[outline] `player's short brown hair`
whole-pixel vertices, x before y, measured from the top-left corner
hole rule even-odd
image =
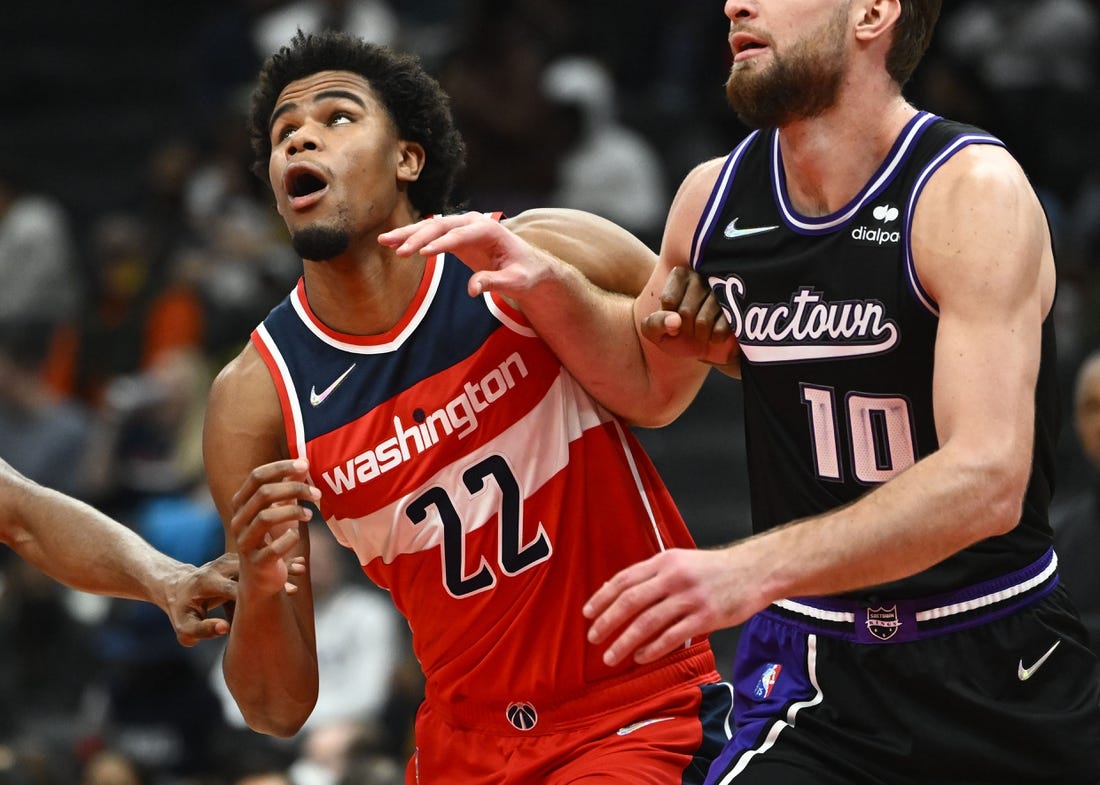
[[[900,85],[904,85],[909,79],[929,46],[934,28],[941,10],[942,0],[901,0],[901,14],[894,28],[892,44],[887,54],[886,68],[890,76]]]

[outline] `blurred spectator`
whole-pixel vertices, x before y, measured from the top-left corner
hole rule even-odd
[[[48,386],[43,367],[57,328],[47,323],[19,320],[0,323],[0,455],[19,471],[39,483],[85,500],[90,492],[89,478],[84,470],[91,431],[91,417],[86,408],[59,395]]]
[[[139,497],[188,495],[201,484],[203,473],[200,433],[211,376],[210,365],[197,349],[170,349],[161,352],[148,368],[139,372],[118,375],[107,384],[102,396],[91,449],[95,465],[87,470],[98,497],[105,502],[126,505]],[[181,554],[176,557],[189,562],[191,554]]]
[[[1085,0],[972,0],[955,5],[944,17],[938,35],[943,51],[957,63],[975,70],[977,77],[989,88],[997,115],[990,130],[1002,138],[1036,180],[1036,186],[1064,206],[1076,198],[1082,177],[1081,154],[1091,147],[1092,130],[1081,118],[1096,115],[1096,57],[1100,19],[1098,7]]]
[[[76,317],[83,288],[73,250],[73,241],[67,211],[56,198],[32,190],[25,171],[30,162],[27,151],[14,150],[10,147],[0,153],[0,281],[0,324],[36,322],[51,327],[73,321]]]
[[[568,55],[548,65],[542,79],[543,92],[560,110],[568,131],[558,172],[557,186],[549,201],[550,205],[584,210],[608,218],[654,244],[659,240],[669,205],[669,197],[664,183],[663,164],[658,153],[642,135],[621,123],[618,117],[616,88],[607,69],[595,59]]]
[[[232,785],[294,785],[289,775],[281,771],[270,771],[268,772],[259,772],[245,775],[242,777],[233,781]]]
[[[94,754],[84,766],[79,785],[149,785],[149,781],[145,774],[134,760],[122,753],[111,750],[103,750]]]
[[[209,154],[190,172],[184,188],[184,216],[198,241],[177,256],[180,278],[191,283],[203,305],[204,347],[217,367],[235,355],[253,328],[295,283],[301,271],[301,262],[288,243],[285,226],[272,207],[270,192],[250,170],[252,156],[242,107],[232,105],[224,110],[205,144]]]
[[[362,723],[352,720],[335,720],[305,728],[299,757],[288,770],[294,785],[335,785],[345,774],[350,755],[361,737],[369,733]]]
[[[157,549],[187,563],[202,564],[224,551],[224,536],[220,518],[207,492],[198,440],[210,377],[207,361],[194,348],[163,351],[145,372],[116,376],[106,387],[97,430],[101,505],[126,522]],[[95,650],[104,668],[97,685],[102,710],[95,723],[104,742],[149,770],[186,777],[208,772],[214,761],[213,752],[224,728],[219,703],[205,679],[217,650],[204,643],[189,649],[180,646],[172,629],[153,605],[113,598],[99,624]]]
[[[84,731],[80,714],[87,686],[99,677],[100,663],[91,644],[93,632],[72,614],[68,600],[70,591],[48,577],[4,548],[0,553],[0,741],[28,736],[61,748],[68,748]]]
[[[342,777],[337,781],[337,785],[404,785],[404,773],[402,768],[397,762],[390,758],[378,755],[350,759]]]
[[[276,4],[257,18],[253,27],[256,50],[264,57],[286,45],[299,29],[308,33],[329,29],[341,30],[354,34],[374,43],[393,44],[399,36],[399,19],[385,0],[292,0]]]
[[[466,140],[467,169],[459,185],[460,196],[473,209],[503,211],[511,216],[533,207],[546,205],[555,187],[563,141],[553,107],[542,89],[542,72],[550,56],[546,32],[534,27],[520,6],[495,0],[472,0],[454,37],[454,48],[439,66],[438,78],[452,101],[456,124]]]
[[[133,213],[111,213],[98,218],[92,230],[90,257],[97,276],[94,296],[80,331],[75,381],[77,394],[95,405],[101,404],[111,380],[149,368],[160,354],[173,349],[201,347],[203,331],[202,307],[196,294],[187,281],[178,279],[153,257],[153,237],[150,225]]]
[[[289,770],[294,785],[400,785],[404,780],[403,756],[399,757],[385,749],[381,739],[367,726],[353,722],[336,722],[317,728],[308,734],[302,746],[301,754]]]
[[[22,740],[13,744],[0,743],[0,785],[68,785],[76,775],[76,768],[68,765],[68,761],[60,762],[51,754],[53,750],[43,748],[38,742]]]
[[[1100,349],[1090,354],[1081,365],[1075,389],[1074,422],[1082,454],[1091,469],[1088,483],[1073,491],[1062,502],[1057,500],[1051,511],[1061,578],[1072,596],[1089,631],[1093,649],[1100,654]]]
[[[401,785],[404,781],[404,768],[397,758],[380,751],[366,739],[354,740],[346,752],[343,773],[336,781],[336,785]]]

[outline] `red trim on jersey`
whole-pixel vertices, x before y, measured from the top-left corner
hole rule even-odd
[[[495,306],[501,310],[501,312],[509,318],[526,327],[530,327],[531,324],[523,312],[516,307],[497,292],[489,292],[488,294]]]
[[[298,446],[300,442],[299,434],[295,433],[295,418],[288,391],[280,368],[274,356],[257,331],[253,331],[250,337],[252,344],[257,350],[268,369],[277,392],[283,416],[289,453],[290,457],[294,459],[301,457],[298,451]]]
[[[300,278],[296,286],[296,294],[305,315],[317,330],[335,341],[358,346],[381,346],[396,340],[407,328],[420,311],[427,296],[434,278],[436,265],[441,263],[442,255],[434,255],[426,259],[425,270],[414,296],[399,321],[385,333],[373,335],[353,335],[334,330],[323,323],[315,314],[310,307],[306,293],[304,277]]]

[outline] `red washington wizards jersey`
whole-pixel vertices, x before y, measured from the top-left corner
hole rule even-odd
[[[630,431],[586,393],[516,309],[492,294],[471,299],[466,290],[471,271],[455,257],[430,257],[416,297],[398,324],[381,336],[352,336],[331,331],[311,312],[302,280],[251,336],[269,368],[280,394],[291,454],[309,458],[313,483],[322,490],[320,509],[338,540],[355,552],[368,577],[388,591],[412,628],[414,649],[427,678],[427,697],[450,703],[580,698],[599,680],[652,670],[628,662],[611,670],[601,660],[602,648],[586,643],[585,599],[619,570],[667,548],[694,544],[662,481]]]

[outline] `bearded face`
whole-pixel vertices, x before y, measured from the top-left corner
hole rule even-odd
[[[752,128],[779,126],[795,120],[816,117],[835,103],[847,68],[848,4],[842,4],[828,21],[783,50],[772,47],[770,63],[761,64],[763,57],[735,63],[726,84],[728,102],[743,123]]]

